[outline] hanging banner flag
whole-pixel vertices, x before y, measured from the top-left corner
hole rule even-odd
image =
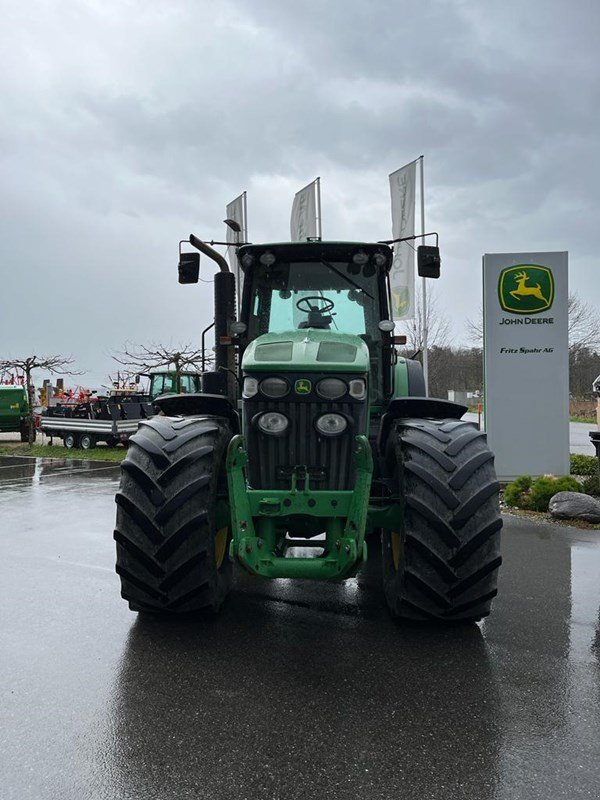
[[[232,272],[235,276],[236,286],[236,291],[239,312],[239,305],[242,292],[242,281],[243,275],[240,271],[236,252],[236,245],[240,242],[247,242],[247,218],[246,193],[245,191],[226,206],[226,219],[232,220],[238,224],[240,228],[239,232],[234,231],[229,225],[226,226],[227,256]]]
[[[291,216],[291,241],[304,241],[310,237],[321,237],[320,212],[320,179],[317,178],[298,192],[294,198]]]
[[[416,160],[389,175],[392,217],[392,239],[414,236],[415,230]],[[394,245],[394,256],[390,276],[393,316],[395,320],[413,319],[415,313],[414,304],[414,242],[401,242]]]
[[[240,232],[238,233],[228,226],[226,240],[232,246],[228,246],[227,251],[227,255],[230,265],[233,269],[237,268],[237,259],[235,251],[235,245],[239,242],[247,241],[246,216],[246,192],[244,192],[226,206],[226,218],[237,222],[240,227]]]

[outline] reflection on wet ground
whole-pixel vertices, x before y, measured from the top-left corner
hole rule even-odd
[[[339,584],[259,581],[240,574],[224,613],[214,621],[138,619],[120,599],[114,568],[112,530],[118,466],[72,461],[9,464],[0,459],[0,559],[3,588],[0,677],[4,699],[0,728],[3,798],[25,800],[57,798],[307,798],[466,798],[489,799],[597,797],[600,766],[600,534],[507,518],[500,592],[492,616],[479,626],[443,630],[398,627],[388,616],[381,591],[377,556],[355,579]]]
[[[26,457],[0,457],[0,493],[4,490],[13,491],[30,488],[34,485],[40,484],[51,478],[55,481],[60,480],[63,486],[66,482],[71,490],[80,487],[80,479],[86,480],[90,477],[114,481],[119,476],[119,465],[112,462],[94,461],[84,461],[71,458],[57,459],[37,459]]]

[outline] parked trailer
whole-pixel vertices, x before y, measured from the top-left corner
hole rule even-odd
[[[110,446],[126,442],[137,431],[140,421],[154,415],[154,407],[144,399],[137,400],[132,398],[113,397],[106,399],[101,397],[95,402],[86,402],[73,405],[58,405],[48,409],[41,414],[40,428],[47,436],[61,438],[67,449],[80,448],[86,450],[95,447],[98,442],[104,442]]]

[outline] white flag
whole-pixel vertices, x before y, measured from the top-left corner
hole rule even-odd
[[[414,161],[389,175],[392,216],[392,239],[414,236],[415,216],[416,161]],[[390,277],[393,316],[396,321],[414,318],[414,242],[401,242],[394,245],[394,254]]]
[[[239,241],[245,241],[246,236],[245,205],[245,192],[226,205],[226,218],[236,221],[240,227],[240,232],[239,234],[227,226],[227,230],[226,241],[232,245],[236,245]],[[237,259],[234,246],[227,247],[227,253],[230,265],[232,269],[237,268]]]
[[[318,186],[319,178],[318,178],[299,191],[294,198],[291,216],[291,241],[306,241],[307,238],[320,236],[318,218]]]
[[[244,192],[226,206],[226,219],[234,220],[240,227],[240,232],[233,231],[227,224],[226,241],[232,245],[227,247],[227,256],[231,269],[235,276],[238,312],[242,293],[242,283],[243,274],[240,270],[235,247],[239,242],[247,241],[246,198],[246,192]]]

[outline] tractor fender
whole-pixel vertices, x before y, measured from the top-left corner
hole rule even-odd
[[[227,398],[221,395],[203,393],[176,394],[161,395],[153,401],[155,406],[166,416],[188,416],[207,415],[223,417],[229,420],[234,433],[240,433],[240,424],[238,412]]]
[[[426,397],[395,397],[390,400],[385,412],[382,416],[377,441],[379,454],[384,453],[391,425],[395,420],[402,419],[460,419],[468,411],[468,407],[451,401]]]
[[[398,397],[411,396],[422,397],[426,394],[424,377],[422,364],[416,360],[404,358],[399,358],[394,368],[394,396]]]

